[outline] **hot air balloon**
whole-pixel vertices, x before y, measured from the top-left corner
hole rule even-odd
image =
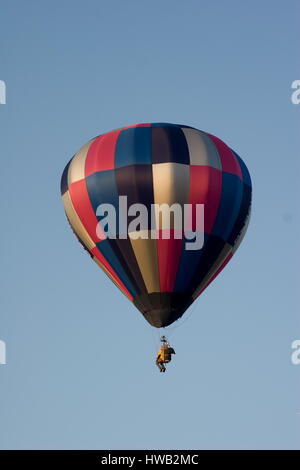
[[[165,123],[146,123],[124,127],[95,137],[82,147],[73,157],[64,169],[61,181],[61,194],[67,218],[77,238],[93,259],[135,306],[152,326],[159,328],[168,326],[181,317],[188,308],[223,269],[236,251],[246,231],[249,220],[251,203],[251,180],[246,166],[240,157],[221,140],[215,136],[189,126]],[[187,232],[170,209],[169,220],[159,213],[161,206],[180,209],[184,217],[186,207],[190,208]],[[197,234],[202,236],[201,248],[186,248],[192,236],[197,238]],[[148,211],[143,223],[138,224],[136,220],[139,207],[145,207]],[[202,228],[195,224],[196,207],[203,207]],[[115,209],[114,230],[108,227],[108,214],[111,207]],[[119,202],[129,208],[125,217]]]

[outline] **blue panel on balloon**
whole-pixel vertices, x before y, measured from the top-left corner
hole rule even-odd
[[[235,175],[228,173],[222,173],[222,187],[221,198],[215,223],[212,230],[212,234],[219,237],[227,242],[238,217],[241,205],[243,194],[243,183],[240,178]]]
[[[136,164],[151,164],[151,126],[147,127],[139,127],[126,129],[121,132],[117,140],[115,155],[115,167],[118,168],[124,166]]]

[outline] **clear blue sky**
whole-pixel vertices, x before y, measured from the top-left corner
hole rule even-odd
[[[7,366],[0,366],[0,448],[113,449],[122,448],[221,449],[300,448],[300,366],[291,365],[291,342],[299,337],[299,106],[291,104],[291,82],[299,77],[299,2],[295,1],[156,1],[0,1],[0,6],[0,77],[7,85],[7,105],[0,105],[1,203],[1,272],[0,337],[7,345]],[[181,122],[210,132],[223,139],[244,158],[253,179],[253,210],[250,228],[235,258],[196,303],[191,316],[169,337],[177,353],[163,377],[153,365],[158,335],[82,250],[67,224],[60,199],[59,180],[65,164],[84,142],[101,133],[133,122]]]

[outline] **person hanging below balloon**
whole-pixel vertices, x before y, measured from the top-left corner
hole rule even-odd
[[[165,372],[166,368],[164,364],[169,363],[172,359],[172,354],[176,354],[174,350],[169,344],[166,337],[162,335],[161,340],[162,344],[157,354],[156,363],[156,364],[161,372]]]

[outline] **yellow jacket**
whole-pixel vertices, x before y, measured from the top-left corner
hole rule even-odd
[[[171,361],[171,355],[176,353],[175,352],[174,349],[167,345],[162,345],[164,346],[161,346],[157,354],[157,361],[160,362],[167,363]]]

